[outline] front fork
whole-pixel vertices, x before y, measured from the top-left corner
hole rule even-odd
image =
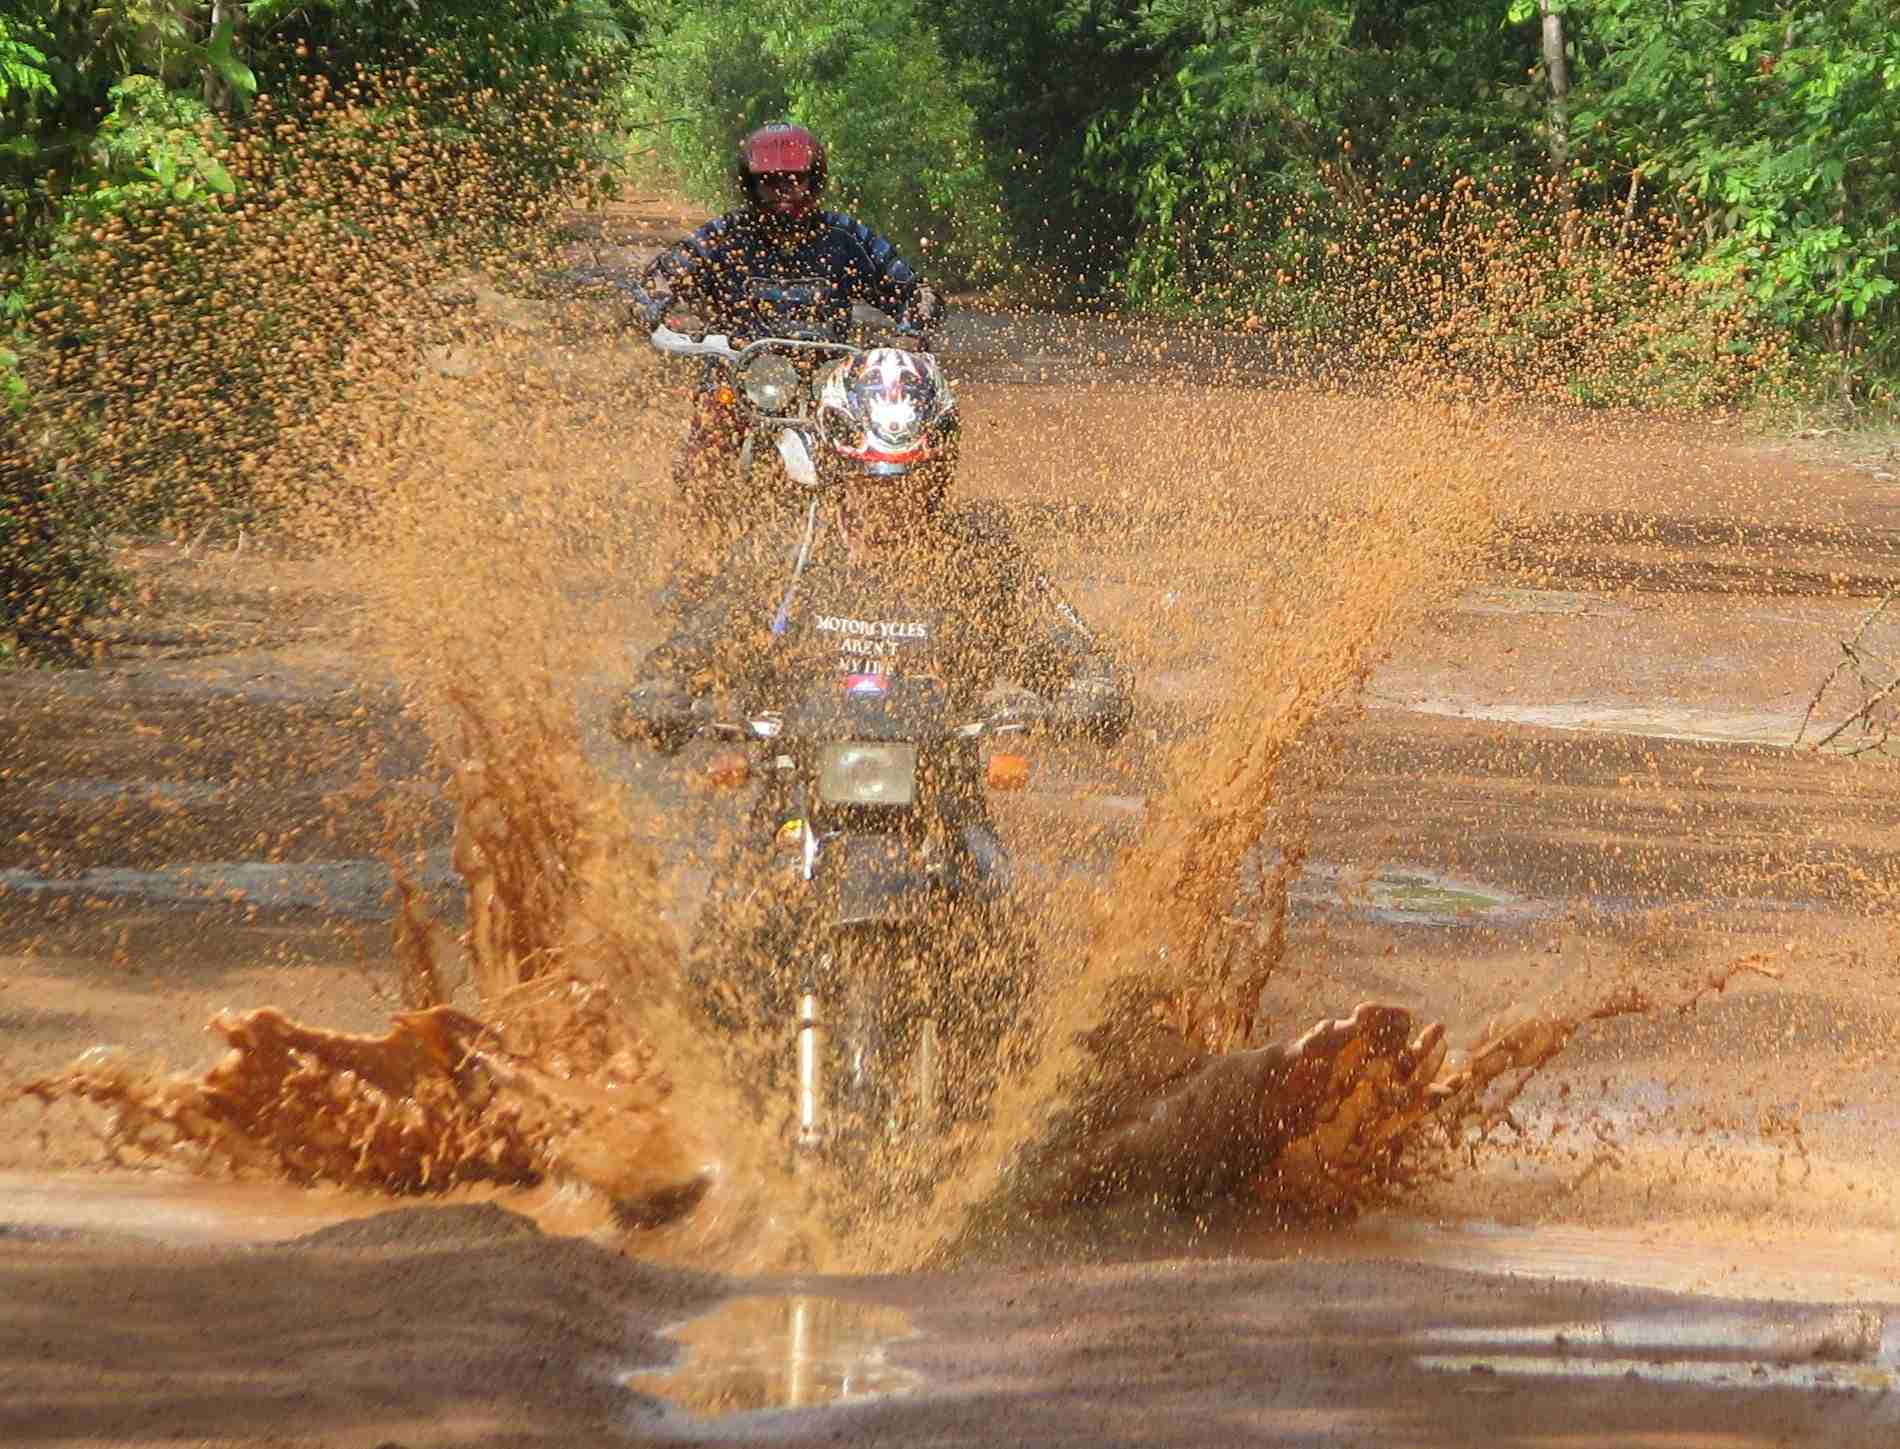
[[[827,1133],[824,1073],[825,1043],[824,1027],[818,994],[807,989],[798,996],[796,1040],[797,1062],[797,1115],[794,1160],[801,1165],[811,1160],[816,1150],[823,1146]],[[935,1124],[941,1084],[941,1049],[937,1022],[933,1018],[920,1022],[918,1044],[910,1063],[907,1084],[912,1127],[925,1131]],[[852,1070],[863,1071],[864,1063],[856,1062]]]
[[[806,1160],[811,1150],[817,1148],[822,1142],[823,1085],[822,1081],[823,1033],[817,994],[803,991],[798,999],[797,1044],[797,1133],[795,1141],[800,1161]]]

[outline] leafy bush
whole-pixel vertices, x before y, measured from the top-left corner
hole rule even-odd
[[[254,516],[263,503],[253,488],[263,458],[277,456],[276,476],[321,483],[329,450],[311,448],[330,409],[373,376],[412,378],[416,320],[430,312],[430,288],[454,272],[482,265],[497,248],[562,201],[556,183],[585,164],[560,97],[544,93],[541,116],[493,105],[484,95],[430,90],[416,76],[372,77],[341,93],[314,79],[290,105],[261,99],[250,116],[221,129],[207,117],[185,130],[193,108],[128,80],[97,144],[111,164],[95,187],[78,195],[28,294],[30,415],[51,442],[43,455],[61,476],[111,478],[123,521],[140,526]],[[553,139],[525,149],[516,140],[521,123],[539,121]]]
[[[1684,265],[1701,243],[1663,217],[1570,208],[1556,183],[1461,180],[1441,191],[1332,205],[1305,203],[1285,213],[1263,283],[1224,298],[1224,314],[1284,342],[1287,352],[1335,359],[1353,376],[1377,375],[1407,388],[1670,411],[1731,405],[1790,375],[1787,339],[1730,293],[1697,283]]]
[[[1753,0],[1692,0],[1661,8],[1638,0],[1609,0],[1576,11],[1579,49],[1590,56],[1573,124],[1590,141],[1589,165],[1598,172],[1619,165],[1635,186],[1655,188],[1662,206],[1693,215],[1703,240],[1691,262],[1698,281],[1729,292],[1813,347],[1836,355],[1848,387],[1863,388],[1900,368],[1900,178],[1892,159],[1900,150],[1900,34],[1886,0],[1850,0],[1798,11]]]
[[[104,530],[254,518],[296,489],[325,486],[350,442],[329,424],[349,397],[413,378],[418,327],[439,314],[430,290],[447,276],[492,262],[601,177],[600,97],[631,53],[618,0],[256,0],[215,11],[209,0],[44,0],[29,19],[0,21],[0,392],[10,407],[0,523],[0,626],[37,639],[67,636],[110,587],[100,551]]]
[[[1236,311],[1284,325],[1317,325],[1352,309],[1326,264],[1343,247],[1364,277],[1405,258],[1375,262],[1358,227],[1411,202],[1447,196],[1462,176],[1528,191],[1541,178],[1562,195],[1557,211],[1595,218],[1598,238],[1628,229],[1672,236],[1681,309],[1667,348],[1677,375],[1699,356],[1750,356],[1756,348],[1732,330],[1781,329],[1800,347],[1833,356],[1842,386],[1865,399],[1880,395],[1900,368],[1900,35],[1889,0],[1849,0],[1797,9],[1765,0],[1609,0],[1547,7],[1561,29],[1568,90],[1555,96],[1540,43],[1546,8],[1534,0],[1416,0],[1360,5],[1340,0],[1073,0],[1047,7],[988,0],[938,0],[930,15],[959,63],[979,67],[986,141],[1015,160],[1003,173],[1016,236],[1041,237],[1040,254],[1070,264],[1067,288],[1167,310]],[[1551,257],[1542,271],[1588,289],[1588,276]]]

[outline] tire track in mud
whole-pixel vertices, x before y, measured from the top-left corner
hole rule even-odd
[[[1501,571],[1533,577],[1544,587],[1582,587],[1602,594],[1631,589],[1657,592],[1837,597],[1875,599],[1900,586],[1900,527],[1877,523],[1803,525],[1759,522],[1740,517],[1688,516],[1620,510],[1555,512],[1509,528],[1494,552],[1493,565]]]

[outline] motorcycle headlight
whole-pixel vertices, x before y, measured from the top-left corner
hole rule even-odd
[[[784,416],[790,411],[800,386],[800,377],[797,369],[790,359],[776,353],[762,353],[747,363],[742,372],[740,382],[749,402],[760,411],[771,416]]]
[[[845,805],[910,805],[915,797],[917,746],[909,744],[868,743],[836,743],[820,746],[818,758],[818,781],[820,797],[827,803]]]

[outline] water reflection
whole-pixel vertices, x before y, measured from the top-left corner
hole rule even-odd
[[[677,1365],[628,1373],[621,1380],[626,1387],[657,1397],[698,1418],[772,1409],[802,1408],[909,1392],[919,1381],[918,1374],[885,1361],[886,1345],[914,1335],[908,1316],[896,1309],[804,1294],[749,1296],[728,1300],[708,1314],[667,1328],[663,1335],[682,1345],[682,1360]]]
[[[1661,1383],[1743,1388],[1783,1388],[1865,1392],[1886,1396],[1900,1386],[1896,1365],[1896,1332],[1879,1314],[1864,1308],[1802,1313],[1771,1305],[1748,1313],[1661,1315],[1589,1322],[1429,1329],[1416,1336],[1438,1348],[1468,1351],[1419,1354],[1417,1366],[1436,1372],[1518,1376],[1645,1380]]]

